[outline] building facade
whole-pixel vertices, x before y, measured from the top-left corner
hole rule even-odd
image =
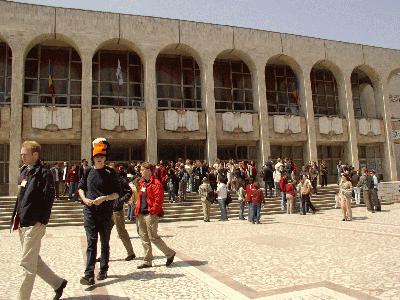
[[[270,157],[291,157],[300,164],[306,161],[325,159],[333,176],[337,161],[341,160],[358,167],[366,165],[382,173],[385,180],[397,180],[396,153],[396,130],[400,130],[400,111],[396,105],[399,93],[400,51],[273,32],[177,20],[40,6],[0,1],[0,181],[10,184],[10,193],[16,192],[15,179],[18,173],[20,144],[23,140],[34,139],[42,143],[45,161],[75,161],[90,157],[92,138],[102,136],[111,140],[114,161],[174,159],[181,157],[213,161],[217,158],[255,159],[260,166]],[[49,76],[53,84],[49,89]]]

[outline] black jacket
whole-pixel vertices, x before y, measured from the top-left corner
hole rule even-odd
[[[17,199],[12,216],[11,222],[11,226],[13,225],[14,219],[17,215],[19,218],[20,227],[25,227],[32,226],[39,222],[45,225],[48,223],[50,217],[55,195],[54,183],[51,171],[45,168],[39,160],[37,164],[30,169],[26,166],[21,169],[18,184],[20,187]]]
[[[131,189],[127,180],[120,174],[119,176],[118,174],[118,179],[121,189],[121,195],[118,199],[114,201],[114,211],[120,211],[123,209],[124,203],[127,203],[132,196],[133,193]]]

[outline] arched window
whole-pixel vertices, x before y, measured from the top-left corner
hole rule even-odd
[[[245,62],[233,60],[217,59],[214,63],[214,84],[215,108],[217,112],[236,111],[253,112],[253,104],[252,85],[251,74]]]
[[[339,115],[338,94],[337,84],[332,72],[327,69],[313,68],[311,72],[311,79],[312,95],[314,111],[315,116],[335,116]]]
[[[201,93],[201,83],[199,66],[193,58],[189,56],[160,54],[157,59],[156,64],[157,90],[158,109],[175,109],[198,110],[202,110]]]
[[[95,54],[92,61],[92,76],[93,80],[92,89],[92,104],[94,108],[105,107],[144,107],[143,86],[143,70],[140,57],[135,53],[130,51],[110,50],[102,49]]]
[[[10,47],[5,43],[0,43],[0,105],[5,104],[11,104],[11,84],[12,68],[11,70],[12,64],[12,53]]]
[[[295,74],[289,66],[283,65],[267,64],[265,69],[266,91],[268,107],[268,114],[299,114],[299,85]]]
[[[374,92],[372,83],[369,77],[364,72],[357,68],[353,71],[351,75],[352,97],[353,102],[354,114],[356,118],[377,118],[377,111],[376,109]]]
[[[38,45],[31,49],[28,54],[25,63],[25,82],[24,105],[43,105],[58,106],[79,107],[81,104],[81,85],[82,69],[80,56],[73,48],[61,46],[48,46],[44,45]]]

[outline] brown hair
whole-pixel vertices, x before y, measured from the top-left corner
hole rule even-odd
[[[22,143],[21,148],[30,149],[33,155],[34,152],[40,153],[41,149],[41,145],[38,142],[34,141],[26,141]]]
[[[153,165],[151,163],[147,162],[143,162],[141,165],[141,167],[146,169],[153,170]]]

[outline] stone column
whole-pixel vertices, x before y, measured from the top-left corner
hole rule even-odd
[[[300,108],[306,119],[307,131],[307,142],[304,148],[304,164],[311,160],[312,161],[317,161],[317,149],[316,136],[314,115],[311,84],[310,76],[311,68],[307,67],[308,68],[303,68],[303,73],[300,75],[298,75],[300,94]]]
[[[81,106],[81,159],[85,158],[90,162],[91,157],[92,127],[92,65],[92,61],[93,53],[89,51],[84,53],[83,52],[81,57],[82,63],[82,83]]]
[[[258,153],[258,166],[260,167],[264,165],[270,155],[269,127],[269,119],[267,103],[266,95],[265,74],[265,62],[258,62],[256,67],[253,73],[252,72],[253,92],[254,102],[257,104],[258,108],[259,124],[260,128],[259,132]]]
[[[201,90],[203,101],[203,106],[205,107],[206,117],[207,136],[206,145],[206,159],[211,166],[215,161],[217,157],[217,150],[216,117],[215,106],[214,89],[213,66],[214,61],[211,59],[203,59],[201,66]]]
[[[143,62],[144,74],[144,94],[146,114],[146,161],[153,163],[157,163],[157,107],[156,82],[156,55],[146,57]]]
[[[357,171],[359,168],[358,150],[357,131],[357,127],[356,120],[354,114],[354,110],[352,98],[351,72],[346,74],[337,82],[339,95],[340,108],[341,114],[345,117],[347,122],[349,139],[345,146],[344,153],[343,161],[350,164],[354,166]]]
[[[374,90],[376,94],[376,99],[379,99],[381,104],[381,112],[383,120],[385,130],[384,155],[384,181],[397,181],[397,172],[395,152],[393,139],[392,134],[392,128],[390,107],[389,100],[389,93],[388,88],[386,83],[379,82]]]
[[[20,155],[20,149],[22,142],[22,121],[23,107],[24,85],[24,47],[17,46],[19,47],[12,47],[12,74],[11,97],[11,112],[10,141],[9,170],[9,195],[16,195],[18,190],[17,181],[19,175]]]

